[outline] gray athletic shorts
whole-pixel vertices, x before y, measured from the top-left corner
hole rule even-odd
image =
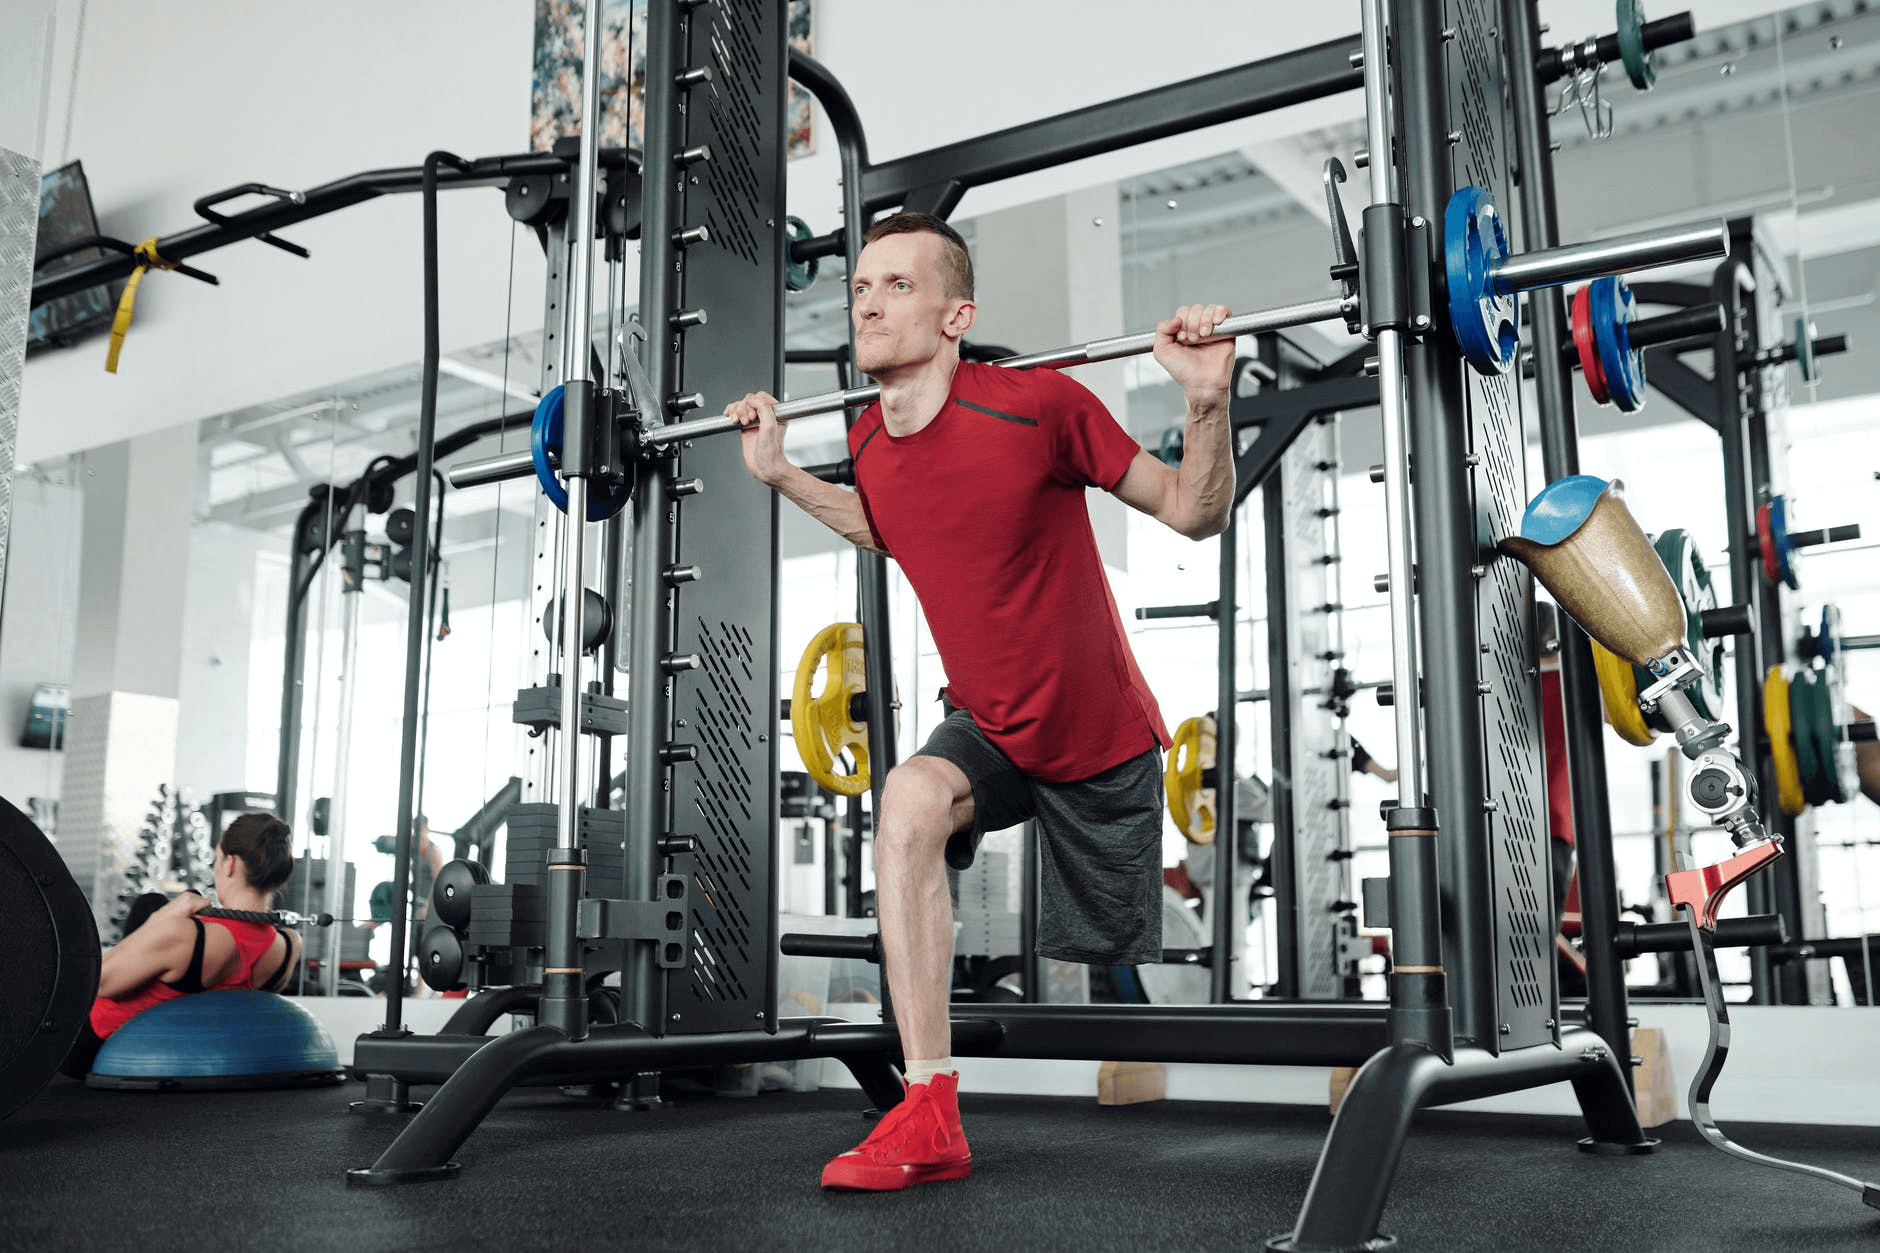
[[[976,815],[971,829],[954,833],[946,847],[946,862],[958,871],[970,868],[984,833],[1036,820],[1040,852],[1038,954],[1071,962],[1110,965],[1140,965],[1160,961],[1162,945],[1162,811],[1164,796],[1160,748],[1156,748],[1086,779],[1067,783],[1040,782],[1024,774],[990,741],[966,711],[951,712],[916,755],[937,757],[958,766],[971,785]]]

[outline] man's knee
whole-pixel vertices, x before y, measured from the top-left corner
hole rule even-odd
[[[957,768],[936,758],[915,756],[889,772],[883,791],[883,818],[877,836],[878,840],[909,851],[939,851],[953,832],[959,779],[949,777],[959,773]]]

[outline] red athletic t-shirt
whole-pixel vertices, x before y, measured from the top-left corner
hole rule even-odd
[[[1082,780],[1170,741],[1159,708],[1134,659],[1100,557],[1085,501],[1086,488],[1114,489],[1140,448],[1087,388],[1051,369],[1021,371],[962,362],[946,402],[932,422],[911,436],[895,437],[885,429],[879,403],[866,410],[848,435],[861,500],[876,543],[895,558],[917,593],[947,673],[949,696],[1023,772],[1047,783]]]
[[[122,998],[97,996],[89,1016],[91,1028],[100,1039],[107,1039],[129,1019],[158,1004],[191,994],[188,990],[154,977],[138,990]],[[227,929],[236,942],[238,962],[227,976],[202,990],[217,990],[249,987],[254,965],[267,953],[277,933],[267,924],[244,920],[213,918],[195,921],[198,927],[211,923]],[[200,978],[199,964],[193,972]],[[199,963],[201,954],[199,948],[195,957]]]

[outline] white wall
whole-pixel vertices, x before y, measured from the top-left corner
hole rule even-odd
[[[0,794],[24,810],[29,796],[55,800],[60,794],[64,752],[19,747],[34,685],[40,682],[69,682],[74,648],[73,625],[78,586],[82,493],[69,480],[71,466],[59,466],[43,477],[25,474],[15,476],[3,619],[0,623]]]
[[[166,5],[160,21],[138,0],[62,0],[45,164],[83,159],[104,232],[134,241],[179,232],[197,220],[190,206],[201,195],[252,180],[299,190],[373,168],[417,165],[435,147],[475,156],[523,151],[527,144],[533,11],[529,0],[410,0],[396,5],[287,5],[198,0]],[[27,463],[414,360],[422,353],[419,201],[415,195],[376,200],[280,233],[314,253],[310,262],[255,242],[222,249],[199,262],[222,281],[212,288],[175,274],[155,274],[144,282],[117,376],[102,372],[103,339],[33,358],[26,370],[18,460]],[[440,233],[450,253],[442,277],[443,341],[450,348],[501,337],[512,231],[497,190],[456,192],[440,200]],[[540,324],[541,251],[525,238],[517,250],[517,326]],[[67,92],[74,92],[67,145]]]

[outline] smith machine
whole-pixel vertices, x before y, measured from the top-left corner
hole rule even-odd
[[[1742,846],[1729,862],[1671,876],[1714,1019],[1713,1047],[1692,1094],[1701,1130],[1724,1149],[1877,1196],[1860,1181],[1738,1150],[1709,1120],[1706,1099],[1724,1054],[1714,956],[1716,902],[1779,856],[1722,727],[1695,713],[1684,607],[1613,486],[1576,474],[1572,410],[1552,355],[1537,359],[1549,487],[1528,507],[1518,396],[1518,293],[1726,254],[1723,224],[1565,247],[1556,241],[1541,82],[1689,37],[1688,16],[1648,24],[1621,2],[1619,31],[1571,50],[1541,49],[1532,0],[1363,0],[1361,41],[1338,40],[879,165],[868,163],[857,114],[831,76],[786,48],[781,13],[761,0],[654,0],[649,13],[639,312],[609,336],[608,366],[591,350],[596,218],[628,207],[600,179],[631,164],[587,135],[556,153],[469,161],[434,152],[419,173],[383,170],[299,195],[233,215],[159,244],[175,260],[415,183],[425,197],[426,348],[414,515],[429,518],[436,455],[438,188],[567,181],[567,229],[550,233],[544,386],[528,454],[455,467],[456,487],[535,474],[545,490],[535,524],[535,608],[549,638],[515,715],[534,729],[501,885],[468,863],[445,868],[432,895],[440,948],[483,987],[435,1037],[405,1031],[396,979],[383,1028],[356,1042],[371,1111],[409,1111],[409,1084],[443,1084],[374,1165],[348,1174],[368,1186],[455,1176],[454,1153],[512,1085],[621,1081],[620,1109],[652,1106],[661,1067],[826,1056],[842,1059],[878,1106],[899,1100],[894,1025],[776,1017],[776,500],[747,477],[724,419],[682,419],[685,410],[780,383],[784,263],[858,250],[862,222],[896,205],[948,214],[971,186],[1362,86],[1365,93],[1370,202],[1354,247],[1329,169],[1336,297],[1237,317],[1223,335],[1340,321],[1373,344],[1384,439],[1393,661],[1394,708],[1402,800],[1388,811],[1393,968],[1389,1003],[1271,1000],[1199,1006],[960,1005],[952,1029],[960,1055],[1362,1066],[1335,1121],[1296,1225],[1269,1248],[1369,1248],[1416,1109],[1561,1081],[1572,1082],[1597,1152],[1648,1152],[1631,1103],[1595,686],[1583,636],[1567,632],[1569,739],[1583,862],[1590,996],[1584,1026],[1563,1021],[1554,984],[1529,566],[1598,642],[1652,674],[1639,705],[1665,715],[1689,759],[1688,800]],[[846,230],[786,244],[780,212],[785,69],[824,103],[842,152]],[[395,889],[409,899],[426,596],[411,597]],[[1236,451],[1242,498],[1286,453],[1300,427],[1271,421]],[[1091,362],[1149,350],[1144,334],[1007,360],[1011,368]],[[119,277],[131,262],[115,257],[61,275],[35,301]],[[873,389],[855,388],[782,406],[784,417],[859,407]],[[1564,342],[1559,299],[1531,299],[1537,343]],[[1528,248],[1511,253],[1497,205],[1518,188]],[[872,940],[789,936],[797,953],[874,952]],[[598,4],[588,13],[587,118],[598,115]],[[611,809],[610,739],[626,736],[625,809]],[[870,725],[876,782],[895,761],[886,717]],[[538,1025],[494,1038],[482,1034],[505,1012],[533,1012]],[[886,648],[870,647],[869,688],[891,692]],[[1223,709],[1234,709],[1231,631],[1223,631]],[[430,527],[414,527],[412,569],[430,568]],[[1224,557],[1220,619],[1231,624],[1236,592]],[[885,596],[864,596],[864,617],[885,623]],[[398,910],[392,948],[404,951],[407,913]],[[1232,839],[1231,786],[1217,828]],[[629,700],[612,695],[615,670],[628,674]],[[1232,717],[1218,759],[1233,762]]]
[[[1552,983],[1532,633],[1525,570],[1485,545],[1498,541],[1538,569],[1562,603],[1604,630],[1612,566],[1584,560],[1585,535],[1636,530],[1615,491],[1541,498],[1527,513],[1515,361],[1518,292],[1725,253],[1722,225],[1511,253],[1493,200],[1513,182],[1499,82],[1538,61],[1530,8],[1499,39],[1495,14],[1467,0],[1445,7],[1397,1],[1367,0],[1361,50],[1341,41],[880,166],[867,165],[854,112],[829,78],[794,67],[828,106],[842,147],[849,260],[868,214],[897,204],[947,213],[970,185],[1362,84],[1373,160],[1362,255],[1335,231],[1336,298],[1235,318],[1226,335],[1338,320],[1375,342],[1384,436],[1395,691],[1424,694],[1395,704],[1404,801],[1389,812],[1394,967],[1390,1005],[1272,1001],[1201,1006],[962,1005],[953,1026],[962,1055],[1364,1065],[1335,1124],[1296,1228],[1273,1247],[1358,1248],[1370,1241],[1416,1108],[1565,1080],[1578,1094],[1597,1149],[1645,1151],[1626,1083],[1624,1023],[1589,1009],[1594,1029],[1563,1023]],[[616,583],[600,600],[627,613],[627,810],[611,823],[572,726],[598,731],[613,705],[583,677],[584,646],[610,635],[584,613],[562,616],[559,654],[555,834],[519,883],[469,883],[454,917],[479,934],[471,963],[515,982],[480,994],[436,1037],[386,1030],[359,1040],[355,1058],[385,1107],[404,1107],[409,1083],[444,1084],[373,1166],[350,1173],[355,1184],[385,1184],[455,1175],[454,1152],[513,1084],[627,1079],[621,1106],[656,1100],[646,1079],[664,1065],[838,1056],[879,1105],[898,1100],[894,1026],[775,1017],[774,820],[775,502],[743,474],[724,418],[676,419],[685,408],[778,381],[783,233],[770,206],[779,202],[784,41],[777,15],[750,1],[707,5],[655,4],[650,12],[639,329],[628,327],[623,378],[594,378],[585,363],[595,148],[586,136],[575,164],[561,422],[539,421],[530,466],[511,458],[457,468],[457,486],[534,473],[566,495],[559,586],[586,589],[585,523],[632,505],[632,527],[610,522]],[[1700,722],[1683,696],[1682,605],[1675,642],[1604,635],[1664,678],[1642,698],[1670,711],[1709,791],[1701,793],[1759,866],[1774,855],[1715,725]],[[1715,897],[1746,869],[1681,885],[1696,949],[1708,956]],[[1147,352],[1150,336],[1128,336],[1004,361],[1014,369]],[[786,403],[783,417],[854,408],[873,398],[870,388]],[[502,1011],[534,1006],[538,1025],[493,1039],[480,1035]],[[790,937],[793,952],[847,952],[841,939]]]

